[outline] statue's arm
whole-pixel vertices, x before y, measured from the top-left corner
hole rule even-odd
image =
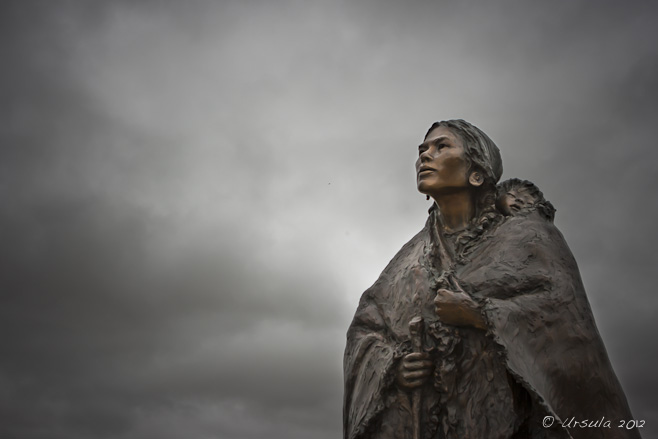
[[[365,433],[371,431],[378,417],[387,405],[387,396],[390,395],[395,382],[397,361],[400,356],[399,349],[389,337],[384,318],[370,290],[363,295],[347,335],[347,341],[344,358],[344,379],[345,383],[343,417],[345,439],[353,439],[370,437]]]

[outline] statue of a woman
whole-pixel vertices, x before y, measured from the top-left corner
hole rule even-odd
[[[348,333],[344,362],[344,439],[465,439],[554,438],[639,438],[638,430],[619,425],[632,419],[624,393],[613,371],[595,324],[575,261],[560,232],[552,223],[555,210],[532,183],[513,179],[496,186],[503,172],[499,149],[485,133],[461,119],[434,123],[420,145],[416,165],[418,190],[434,200],[426,226],[397,253],[372,287],[363,294]]]

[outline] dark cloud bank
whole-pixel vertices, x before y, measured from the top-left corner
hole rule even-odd
[[[0,438],[340,438],[344,334],[359,297],[399,247],[423,225],[427,205],[414,189],[412,164],[417,143],[433,119],[464,117],[487,131],[502,149],[507,176],[534,180],[558,209],[557,222],[576,256],[601,331],[636,418],[646,420],[644,438],[658,437],[656,313],[658,306],[653,282],[658,238],[655,231],[657,174],[658,56],[655,8],[647,2],[449,2],[184,2],[8,2],[1,4],[0,46],[3,60],[0,112],[0,310],[2,358],[0,365]]]

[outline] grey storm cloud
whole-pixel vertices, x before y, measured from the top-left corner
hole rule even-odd
[[[636,418],[646,420],[645,437],[658,435],[655,321],[658,305],[652,281],[658,243],[652,220],[658,212],[655,195],[658,78],[657,9],[648,2],[421,2],[209,2],[149,2],[9,1],[0,6],[2,69],[0,91],[0,310],[2,358],[0,365],[0,438],[333,438],[341,435],[342,359],[346,330],[359,298],[399,248],[423,226],[428,205],[415,189],[413,164],[423,135],[433,120],[460,117],[475,123],[494,139],[503,153],[505,177],[532,179],[557,208],[556,222],[577,258],[601,333]]]

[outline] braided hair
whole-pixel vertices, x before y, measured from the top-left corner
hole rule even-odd
[[[500,222],[502,216],[495,207],[496,195],[496,185],[503,173],[502,159],[498,147],[484,132],[475,126],[461,119],[436,122],[429,128],[425,137],[433,130],[442,126],[448,128],[461,138],[464,146],[464,155],[469,165],[469,174],[476,171],[481,173],[484,177],[484,183],[478,187],[474,187],[475,215],[469,226],[458,235],[455,241],[456,245],[455,252],[458,259],[462,259],[465,254],[470,250],[484,232]],[[438,209],[430,209],[430,215],[438,215]],[[437,224],[436,219],[431,219],[433,224]]]

